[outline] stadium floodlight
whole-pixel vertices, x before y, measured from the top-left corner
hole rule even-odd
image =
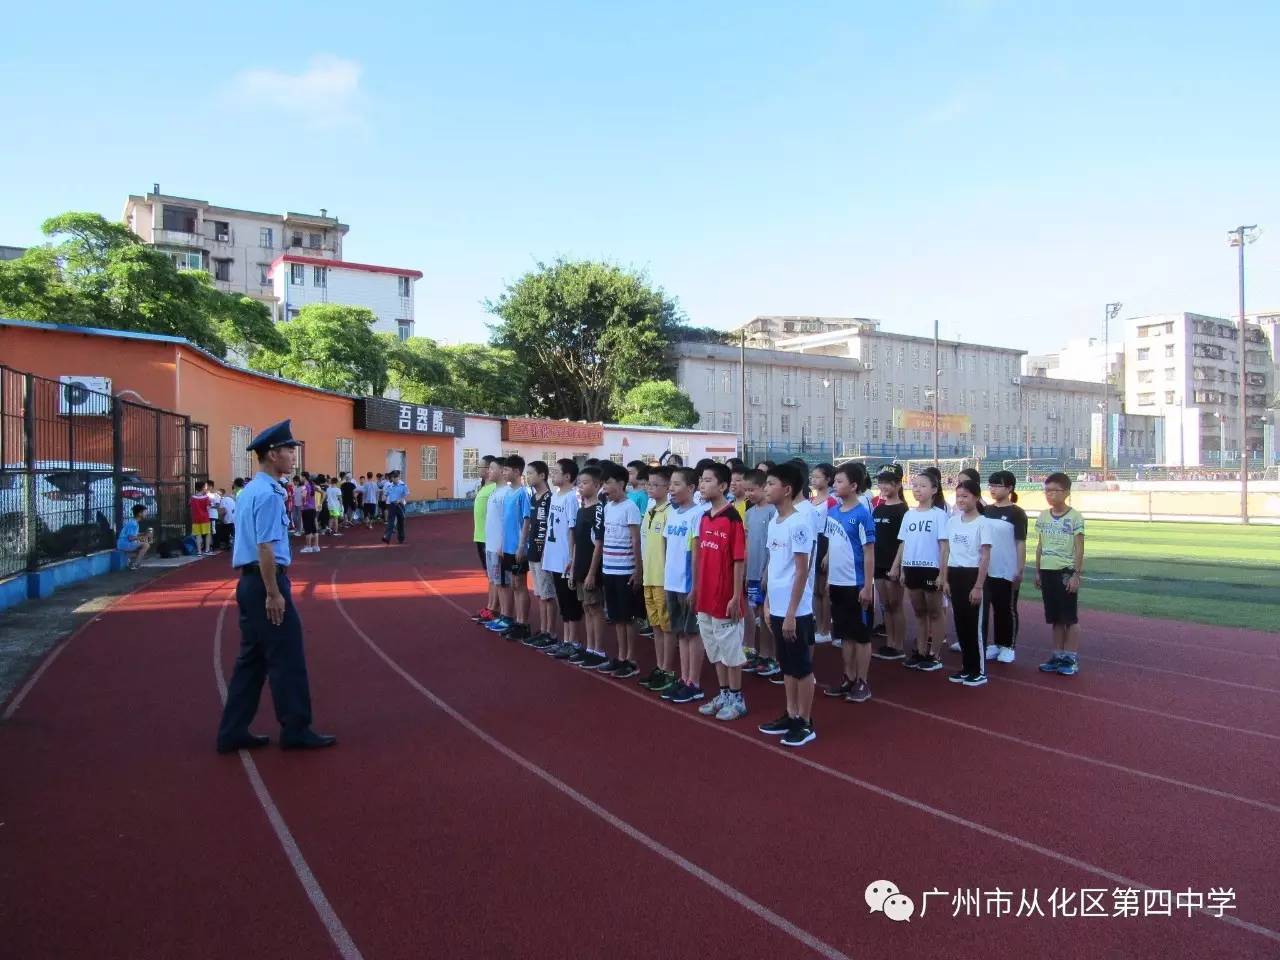
[[[1237,250],[1238,266],[1239,327],[1238,331],[1239,353],[1239,399],[1238,414],[1240,425],[1240,479],[1241,495],[1240,515],[1242,524],[1248,524],[1248,471],[1247,364],[1247,350],[1245,300],[1245,247],[1255,241],[1261,233],[1256,224],[1239,226],[1228,232],[1229,245]]]

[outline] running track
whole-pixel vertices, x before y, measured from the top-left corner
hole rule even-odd
[[[483,595],[466,516],[414,518],[405,547],[385,547],[362,531],[294,564],[295,596],[305,623],[317,727],[341,736],[336,750],[299,756],[270,748],[237,757],[212,752],[222,676],[232,665],[239,636],[226,558],[195,563],[126,597],[67,643],[0,721],[0,936],[5,957],[183,958],[658,957],[972,957],[1277,958],[1280,948],[1280,650],[1273,635],[1088,613],[1082,675],[1044,678],[1034,668],[1047,635],[1031,607],[1024,608],[1022,657],[980,690],[873,661],[871,703],[817,702],[818,741],[794,753],[754,730],[781,710],[782,689],[749,677],[749,718],[723,725],[658,701],[634,684],[591,675],[485,633],[465,619]],[[1178,891],[1233,887],[1235,911],[1126,918],[953,916],[956,890],[1009,891],[1038,890],[1045,915],[1054,888],[1110,891],[1131,885]],[[915,899],[917,915],[907,924],[868,913],[863,888],[887,878]],[[835,677],[838,652],[819,649],[819,680]],[[267,693],[257,730],[275,735]],[[920,917],[922,891],[949,890]]]

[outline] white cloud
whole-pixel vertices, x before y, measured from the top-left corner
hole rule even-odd
[[[286,114],[313,128],[328,130],[362,124],[363,98],[360,87],[361,63],[325,54],[312,57],[306,69],[297,73],[258,68],[241,71],[232,80],[229,93],[242,102],[246,98],[263,105],[284,110]]]

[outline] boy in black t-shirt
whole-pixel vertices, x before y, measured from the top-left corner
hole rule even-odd
[[[570,568],[579,599],[583,606],[586,626],[585,647],[568,658],[570,662],[592,669],[609,660],[603,648],[604,623],[602,582],[595,546],[603,542],[604,530],[604,503],[598,498],[602,482],[602,472],[598,467],[588,466],[583,468],[578,477],[580,504],[575,523],[571,547]]]
[[[554,575],[544,570],[542,562],[546,540],[552,494],[548,482],[549,465],[542,461],[533,461],[526,467],[525,478],[532,495],[532,511],[526,522],[525,539],[531,578],[531,588],[537,603],[539,614],[539,631],[521,640],[524,645],[544,649],[558,642],[555,637],[556,602]]]

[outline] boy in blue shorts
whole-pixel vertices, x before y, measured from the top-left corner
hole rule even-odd
[[[147,553],[151,544],[150,536],[140,532],[140,522],[147,508],[141,504],[137,504],[132,507],[131,518],[123,523],[116,545],[118,550],[127,555],[127,567],[131,570],[136,570]]]

